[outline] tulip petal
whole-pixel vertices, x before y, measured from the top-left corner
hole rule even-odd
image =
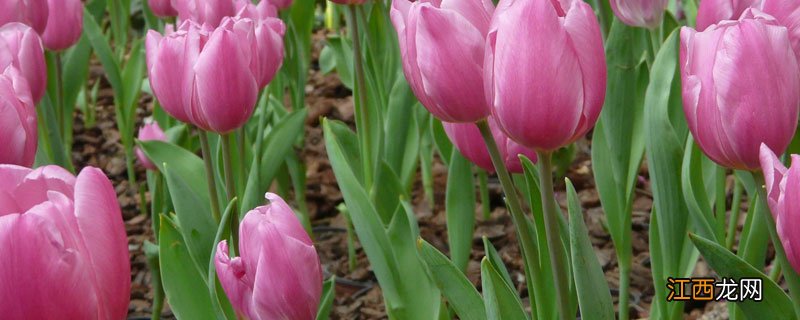
[[[186,55],[195,48],[199,47],[200,37],[196,31],[189,31],[184,40],[175,36],[169,36],[163,37],[152,29],[147,36],[147,54],[150,84],[154,94],[165,111],[182,122],[190,122],[186,110],[187,94],[191,92],[191,83],[187,83],[186,79],[194,76],[190,66],[191,60]]]
[[[482,34],[486,34],[488,31],[494,9],[494,5],[491,0],[442,0],[442,1],[439,7],[442,9],[451,10],[463,17],[470,23]]]
[[[47,25],[42,36],[43,43],[49,50],[58,51],[68,48],[77,42],[81,36],[83,24],[83,3],[79,0],[47,0],[49,8],[53,14],[48,15]]]
[[[792,156],[792,164],[786,173],[784,189],[779,200],[781,208],[775,220],[778,234],[784,247],[788,259],[795,270],[800,270],[800,233],[797,232],[797,227],[800,223],[800,195],[800,165],[800,157]]]
[[[253,281],[248,274],[241,257],[230,259],[227,241],[223,240],[218,244],[215,259],[215,268],[222,287],[234,308],[241,313],[251,319],[259,319],[254,317],[251,304],[253,291],[252,285]]]
[[[780,184],[784,178],[787,168],[783,166],[780,160],[769,148],[769,147],[762,143],[760,147],[760,162],[765,180],[765,185],[770,208],[773,215],[776,216],[778,211],[778,202],[781,192]]]
[[[74,191],[75,177],[63,168],[53,165],[39,167],[28,174],[17,186],[13,191],[14,196],[21,211],[24,212],[48,199],[47,194],[48,191],[54,191],[69,196],[73,195]]]
[[[80,233],[84,238],[91,259],[90,263],[94,270],[97,286],[97,292],[103,299],[100,312],[101,318],[112,319],[122,319],[126,317],[130,292],[130,269],[127,238],[118,201],[113,187],[107,177],[97,168],[87,167],[80,172],[75,183],[75,214]]]

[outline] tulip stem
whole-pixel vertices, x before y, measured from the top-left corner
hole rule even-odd
[[[223,164],[227,196],[230,203],[236,196],[235,181],[232,163],[232,155],[233,157],[231,146],[235,134],[231,133],[229,134],[221,135],[221,142],[223,150]],[[239,220],[239,214],[236,202],[233,202],[233,206],[232,210],[233,216],[230,220],[232,247],[238,252]]]
[[[505,195],[505,201],[515,226],[517,232],[527,273],[537,273],[541,272],[539,266],[537,248],[533,241],[533,236],[529,227],[528,220],[525,215],[511,177],[500,154],[487,120],[484,119],[477,122],[476,124],[485,142]],[[536,283],[528,283],[529,293],[535,291]],[[562,319],[568,319],[567,312],[562,311]],[[532,279],[532,274],[527,274],[527,279]],[[567,308],[566,303],[564,308]]]
[[[217,193],[217,188],[211,153],[207,135],[205,131],[197,129],[200,140],[202,154],[204,162],[211,206],[212,215],[215,221],[219,224],[221,217],[220,212],[219,199]]]
[[[565,260],[564,248],[560,234],[560,229],[554,194],[552,170],[552,152],[537,152],[539,164],[540,191],[543,207],[543,214],[547,239],[547,244],[549,248],[551,264],[553,270],[557,296],[558,298],[557,304],[560,311],[560,318],[565,319],[574,318],[574,315],[569,315],[569,282],[566,271],[569,267]]]
[[[724,245],[726,228],[726,202],[727,198],[726,185],[726,180],[727,176],[725,167],[717,165],[716,175],[715,206],[716,223],[715,230],[718,239],[721,245]]]
[[[726,238],[726,247],[730,250],[732,249],[734,241],[739,219],[741,212],[741,204],[743,189],[743,184],[739,179],[735,179],[735,184],[733,194],[733,199],[730,211],[731,211],[730,218],[728,222],[728,226]]]
[[[357,10],[356,5],[348,5],[351,18],[351,36],[353,43],[353,53],[355,69],[356,87],[356,94],[358,101],[355,105],[356,123],[358,135],[361,139],[361,154],[364,170],[364,183],[366,190],[370,190],[372,186],[373,174],[371,144],[371,133],[369,125],[369,119],[368,108],[366,98],[367,92],[361,42],[358,21]]]
[[[757,210],[762,212],[766,218],[768,230],[775,250],[776,259],[780,264],[783,270],[783,274],[789,289],[791,300],[796,302],[800,300],[800,277],[788,261],[785,250],[777,232],[775,220],[769,210]],[[756,179],[758,192],[758,200],[762,202],[761,205],[767,206],[767,197],[764,185],[764,174],[760,172],[753,175]],[[796,316],[800,317],[800,303],[794,303],[794,308]]]
[[[57,114],[59,132],[61,132],[62,142],[66,142],[65,122],[63,94],[63,66],[60,52],[54,52],[55,67],[56,101],[56,116]]]

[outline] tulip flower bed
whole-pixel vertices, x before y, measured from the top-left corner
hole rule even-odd
[[[793,0],[729,1],[599,0],[0,0],[0,319],[632,319],[800,319],[800,206],[796,206],[800,173],[800,2]]]

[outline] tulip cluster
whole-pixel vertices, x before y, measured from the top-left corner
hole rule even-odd
[[[40,34],[46,48],[53,51],[58,51],[68,48],[77,42],[81,35],[83,23],[83,3],[79,0],[7,0],[0,2],[0,25],[12,22],[19,22],[30,26]]]

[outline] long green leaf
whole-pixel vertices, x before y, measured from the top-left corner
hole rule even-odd
[[[486,319],[484,302],[481,296],[477,290],[462,271],[458,268],[442,253],[427,242],[421,239],[418,243],[420,254],[422,258],[426,263],[437,285],[447,299],[449,304],[460,318],[466,320],[482,320]]]
[[[498,272],[485,257],[481,263],[481,277],[487,317],[492,320],[519,319],[528,319],[520,301],[517,292],[512,289]]]
[[[85,9],[84,14],[84,32],[92,46],[105,71],[105,74],[114,92],[114,95],[118,101],[124,101],[123,97],[124,95],[123,82],[120,67],[111,48],[105,38],[101,29],[91,12]]]
[[[325,281],[324,280],[322,295],[316,318],[316,320],[328,320],[332,307],[334,299],[335,293],[335,276],[332,277]]]
[[[453,149],[448,174],[446,194],[446,213],[448,240],[450,247],[450,254],[454,263],[460,270],[465,271],[471,254],[473,234],[475,222],[475,205],[476,201],[474,181],[470,162],[460,154],[457,149]]]

